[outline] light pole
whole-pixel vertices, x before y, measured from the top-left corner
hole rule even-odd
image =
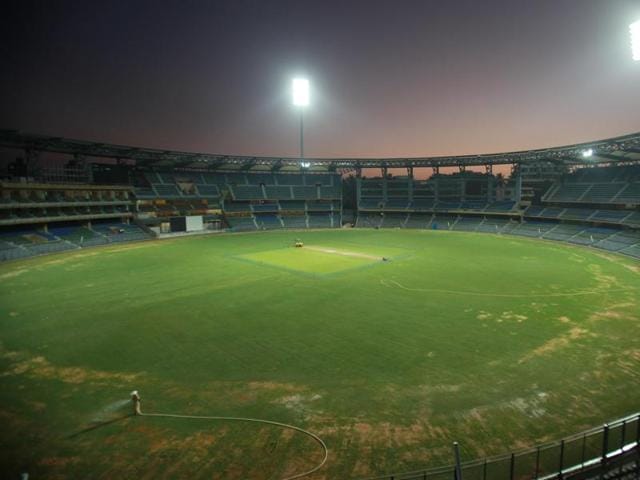
[[[300,138],[300,159],[304,160],[304,129],[303,114],[304,108],[308,106],[310,97],[309,92],[309,81],[305,78],[294,78],[292,81],[292,104],[299,109],[299,120],[300,128],[299,126]]]

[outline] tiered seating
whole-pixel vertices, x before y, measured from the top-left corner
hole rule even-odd
[[[632,213],[627,217],[623,220],[623,224],[631,226],[640,227],[640,211],[637,211]]]
[[[284,186],[269,185],[265,186],[266,194],[267,198],[272,199],[289,199],[293,198],[292,195],[292,191],[290,186]]]
[[[251,205],[252,210],[255,212],[274,212],[279,210],[278,203],[270,203],[266,204],[255,204]]]
[[[626,248],[620,251],[620,252],[640,259],[640,244],[636,244]]]
[[[56,241],[52,241],[41,243],[35,243],[26,247],[31,251],[33,255],[45,254],[58,252],[80,248],[78,246],[69,242],[61,240]]]
[[[308,222],[309,228],[323,228],[332,227],[332,215],[328,214],[320,213],[310,213],[308,216]]]
[[[332,210],[332,206],[333,206],[331,202],[323,201],[315,201],[313,202],[307,202],[307,211],[325,211]]]
[[[246,175],[247,182],[251,184],[258,185],[262,184],[265,185],[271,185],[275,183],[274,177],[272,174],[256,173]]]
[[[429,214],[415,213],[410,213],[405,223],[405,228],[426,228],[431,222],[433,215]]]
[[[414,197],[414,199],[409,207],[414,210],[433,210],[435,205],[435,199],[417,198]]]
[[[226,175],[225,173],[226,179],[226,183],[229,185],[245,185],[249,183],[245,174],[241,173],[227,173]]]
[[[545,210],[545,206],[532,205],[526,209],[524,213],[525,216],[530,217],[539,217],[544,210]]]
[[[516,235],[532,237],[540,237],[550,230],[554,228],[557,224],[548,222],[526,221],[526,222],[515,224],[509,233]]]
[[[108,241],[106,237],[87,227],[68,227],[64,228],[53,228],[49,231],[62,239],[82,247],[89,246],[102,245],[108,243]]]
[[[338,178],[338,175],[324,174],[315,174],[311,175],[304,175],[305,185],[311,185],[334,186],[334,178]]]
[[[543,209],[538,216],[540,217],[549,218],[559,218],[564,211],[566,210],[565,208],[549,207],[544,209]]]
[[[249,212],[251,211],[251,207],[250,203],[243,203],[225,202],[224,206],[224,210],[227,212]]]
[[[147,199],[156,198],[157,194],[153,188],[147,187],[136,187],[135,192],[136,197],[140,199]]]
[[[220,192],[217,185],[212,185],[198,184],[196,186],[197,190],[197,194],[201,197],[208,198],[219,198]]]
[[[113,223],[107,223],[105,224],[94,224],[92,227],[93,230],[101,234],[107,238],[109,242],[123,242],[139,240],[145,240],[150,238],[150,235],[136,225],[131,224]]]
[[[385,204],[385,208],[394,209],[407,209],[408,205],[408,200],[403,198],[389,198]]]
[[[567,208],[558,216],[563,219],[586,220],[594,214],[594,210],[590,209]]]
[[[598,203],[610,203],[625,186],[627,184],[621,183],[594,183],[582,199],[583,202]]]
[[[340,197],[342,193],[341,188],[340,186],[333,187],[332,185],[331,187],[325,186],[321,186],[320,188],[319,186],[320,193],[319,191],[320,198],[338,198]]]
[[[568,241],[569,239],[585,229],[584,225],[559,224],[556,227],[551,229],[544,234],[543,234],[542,238],[556,240],[564,241]]]
[[[407,217],[407,213],[384,213],[383,220],[380,227],[389,228],[397,228],[404,227],[405,222]]]
[[[587,228],[570,238],[568,241],[572,243],[584,245],[592,245],[596,243],[609,237],[617,232],[617,230],[610,228],[603,228],[601,227],[597,228]]]
[[[620,251],[628,248],[636,244],[640,244],[640,231],[620,231],[607,238],[601,240],[596,244],[594,246],[612,251]]]
[[[615,203],[633,204],[637,205],[640,204],[640,182],[629,183],[614,199]]]
[[[215,185],[223,185],[227,183],[225,174],[219,174],[203,173],[199,175],[202,180],[204,184]],[[195,182],[198,183],[200,182]]]
[[[486,209],[490,205],[484,200],[466,200],[461,203],[459,208],[462,210],[468,210],[481,211]]]
[[[27,257],[33,255],[31,251],[23,247],[10,242],[0,241],[0,261],[16,260],[17,259]]]
[[[359,212],[358,217],[356,223],[356,227],[369,228],[378,228],[382,221],[382,216],[378,213],[373,213]]]
[[[496,219],[490,218],[485,218],[485,220],[478,226],[477,231],[481,232],[490,233],[499,233],[508,223],[509,225],[509,220],[500,218]]]
[[[359,207],[362,208],[369,209],[373,209],[380,208],[380,205],[383,205],[383,200],[380,196],[379,198],[361,198],[360,200]]]
[[[256,230],[257,227],[254,221],[253,217],[226,217],[233,231],[239,231]]]
[[[627,210],[598,210],[591,216],[590,221],[598,221],[614,223],[621,223],[626,218],[630,216],[630,212]]]
[[[633,166],[583,168],[565,176],[561,182],[554,184],[543,198],[549,202],[604,204],[614,203],[619,204],[640,204],[640,170],[637,165]]]
[[[452,225],[452,229],[460,231],[476,231],[483,219],[478,217],[461,217],[456,223]]]
[[[304,179],[303,175],[295,174],[279,174],[275,176],[276,183],[279,185],[304,185]]]
[[[234,199],[239,200],[251,200],[264,199],[263,193],[261,187],[257,185],[234,185],[231,190]]]
[[[278,216],[274,214],[259,214],[255,216],[255,221],[259,229],[270,229],[283,228],[283,225]]]
[[[157,184],[153,186],[159,197],[166,198],[176,198],[181,196],[180,192],[175,184],[171,185]]]
[[[317,187],[313,186],[293,186],[292,189],[294,199],[318,199],[317,191]]]
[[[591,184],[575,183],[566,183],[563,185],[558,186],[546,200],[552,202],[578,202],[584,194],[591,188]]]
[[[488,205],[485,209],[485,211],[490,212],[508,212],[514,209],[517,203],[513,201],[497,201]]]
[[[306,215],[292,215],[288,216],[281,216],[285,228],[307,228]]]
[[[158,178],[159,178],[161,183],[168,184],[174,184],[175,182],[174,175],[171,173],[157,172],[156,174]]]
[[[460,210],[461,208],[461,202],[459,201],[440,201],[435,204],[435,210],[438,211],[443,211]]]
[[[302,201],[280,201],[281,210],[286,211],[300,211],[304,212],[306,209],[306,202]]]
[[[451,229],[458,219],[458,216],[439,215],[434,216],[428,227],[429,228],[443,230],[447,230]]]

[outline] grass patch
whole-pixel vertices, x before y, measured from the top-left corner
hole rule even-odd
[[[299,425],[321,435],[330,448],[330,459],[320,478],[358,477],[449,463],[451,441],[459,440],[465,459],[498,453],[569,434],[635,411],[640,379],[635,363],[640,359],[640,274],[635,261],[559,244],[499,236],[425,231],[343,230],[198,237],[60,254],[0,265],[0,470],[10,477],[26,470],[35,477],[100,478],[173,478],[183,474],[231,478],[279,478],[314,464],[319,453],[312,443],[272,428],[131,418],[125,401],[133,388],[141,391],[144,411],[262,418]],[[289,247],[297,235],[306,243],[303,249]]]

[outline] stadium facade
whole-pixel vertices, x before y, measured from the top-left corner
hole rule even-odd
[[[127,241],[140,241],[185,228],[184,217],[199,217],[202,231],[252,231],[278,229],[339,228],[347,224],[357,227],[439,229],[519,235],[589,246],[640,258],[640,133],[569,146],[497,154],[398,159],[305,159],[305,169],[296,158],[250,157],[169,151],[80,141],[4,130],[0,132],[0,146],[10,156],[3,177],[0,199],[1,260]],[[493,166],[511,165],[511,175],[494,174]],[[416,173],[425,170],[432,174],[425,180],[418,180]],[[391,169],[404,169],[405,175],[390,175]],[[454,167],[455,173],[440,173],[443,167]],[[355,176],[355,182],[343,181],[347,175]],[[472,167],[484,167],[482,172],[467,170]]]

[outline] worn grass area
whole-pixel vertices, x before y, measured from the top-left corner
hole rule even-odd
[[[94,249],[0,265],[0,477],[27,471],[37,478],[189,478],[275,479],[313,467],[322,454],[309,438],[276,427],[208,421],[129,417],[128,392],[140,389],[145,411],[205,415],[256,417],[300,425],[321,435],[330,449],[329,463],[314,479],[356,477],[449,463],[452,440],[460,441],[464,458],[495,454],[563,436],[636,410],[640,384],[640,272],[637,262],[585,249],[525,239],[446,231],[358,231],[283,232],[191,238]],[[312,249],[289,247],[298,236]]]
[[[302,248],[293,248],[289,246],[272,250],[255,252],[239,255],[235,258],[251,261],[264,266],[270,266],[296,272],[315,275],[331,274],[383,263],[383,258],[389,261],[407,254],[406,250],[395,248],[383,248],[365,245],[353,245],[340,248],[333,245],[328,246],[323,244],[308,243]]]

